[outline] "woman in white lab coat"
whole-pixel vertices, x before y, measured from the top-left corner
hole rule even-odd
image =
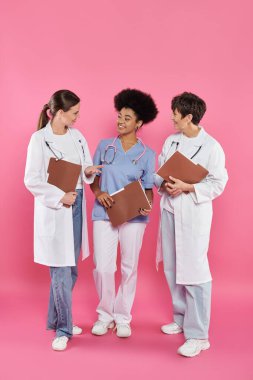
[[[178,349],[178,353],[184,356],[192,357],[209,348],[208,333],[210,318],[211,296],[211,275],[207,256],[212,218],[212,200],[219,196],[224,190],[228,177],[225,165],[225,158],[223,150],[220,144],[203,129],[199,124],[206,110],[206,105],[204,101],[194,94],[186,92],[172,99],[172,118],[175,128],[179,132],[168,137],[164,144],[162,151],[159,157],[159,166],[163,165],[173,153],[177,150],[193,161],[205,167],[209,173],[206,178],[199,183],[192,185],[183,182],[176,178],[171,178],[172,183],[167,182],[157,175],[155,181],[161,195],[161,213],[160,236],[158,241],[157,262],[163,260],[165,275],[171,292],[173,307],[173,322],[160,328],[165,334],[175,334],[183,332],[187,341]]]
[[[83,182],[89,183],[93,182],[95,174],[99,172],[99,167],[93,166],[87,143],[81,132],[71,127],[75,122],[79,114],[80,104],[80,98],[72,92],[67,90],[59,90],[53,94],[49,102],[43,108],[40,115],[37,132],[33,133],[28,148],[24,182],[29,191],[33,194],[35,199],[34,220],[34,262],[50,267],[51,284],[48,314],[47,328],[56,331],[56,336],[52,344],[53,350],[64,350],[67,346],[68,339],[74,334],[80,334],[82,329],[72,324],[72,291],[77,278],[77,262],[82,244],[83,259],[87,257],[89,253],[86,214],[86,206]],[[61,159],[81,165],[82,167],[75,192],[66,193],[55,186],[47,183],[49,161],[51,157]]]

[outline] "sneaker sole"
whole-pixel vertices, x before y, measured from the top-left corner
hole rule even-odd
[[[123,335],[125,336],[120,335],[119,336],[117,332],[116,335],[116,336],[120,338],[127,338],[131,336],[131,332],[129,335]]]
[[[208,341],[201,349],[193,354],[190,355],[189,353],[188,355],[181,353],[179,350],[178,353],[179,354],[182,356],[187,357],[193,357],[198,355],[202,352],[200,351],[204,351],[210,348],[210,344]]]
[[[173,335],[183,333],[183,329],[172,332],[169,332],[164,329],[161,327],[161,331],[165,334],[169,335]]]
[[[61,351],[65,351],[67,349],[67,345],[65,348],[56,348],[52,347],[53,350],[56,351],[60,352]]]
[[[108,327],[106,332],[99,333],[94,331],[93,330],[92,328],[91,332],[92,334],[98,336],[102,336],[106,334],[107,334],[109,329],[113,329],[114,328],[114,324],[112,321]]]
[[[67,343],[66,346],[62,348],[54,347],[53,345],[51,346],[54,351],[63,351],[67,349]]]
[[[72,333],[73,336],[80,335],[84,332],[82,331],[80,332],[76,333],[78,332]]]

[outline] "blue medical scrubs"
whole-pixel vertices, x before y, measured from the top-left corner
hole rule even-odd
[[[144,152],[144,145],[139,141],[125,153],[119,138],[114,142],[115,150],[112,147],[106,148],[113,143],[114,138],[107,139],[101,140],[96,150],[93,161],[94,165],[103,165],[100,182],[100,187],[101,191],[111,194],[126,186],[133,181],[140,180],[144,189],[152,189],[154,183],[155,161],[155,152],[147,146],[145,154],[135,163],[132,162],[139,157]],[[96,200],[94,206],[92,214],[92,221],[103,220],[109,220],[107,213],[104,207]],[[129,222],[148,222],[148,217],[140,215]]]

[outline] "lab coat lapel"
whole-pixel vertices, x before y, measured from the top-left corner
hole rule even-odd
[[[45,142],[48,143],[53,150],[57,152],[55,153],[59,152],[63,154],[64,153],[57,145],[54,140],[54,135],[52,129],[51,124],[49,121],[48,124],[45,126],[44,131]]]
[[[82,142],[79,138],[79,141],[74,134],[73,130],[70,129],[72,128],[68,128],[69,132],[74,144],[76,150],[80,158],[82,167],[84,167],[84,159],[85,161],[84,152],[84,146],[82,149]]]

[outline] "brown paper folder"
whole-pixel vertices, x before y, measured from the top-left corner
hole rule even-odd
[[[54,158],[50,158],[48,169],[49,176],[48,179],[48,183],[54,185],[62,190],[66,193],[68,192],[75,191],[78,180],[81,170],[81,165],[75,164],[67,161],[61,160],[57,160]]]
[[[196,164],[192,161],[179,152],[177,150],[164,164],[157,172],[157,174],[167,181],[171,182],[169,175],[184,182],[190,184],[194,184],[199,182],[207,176],[208,172],[205,168],[198,164]]]
[[[111,194],[112,197],[115,202],[112,207],[107,209],[108,216],[113,226],[115,227],[134,218],[135,217],[140,216],[139,210],[140,208],[147,209],[151,209],[148,199],[144,190],[141,185],[140,181],[134,181],[118,191],[117,193]]]

